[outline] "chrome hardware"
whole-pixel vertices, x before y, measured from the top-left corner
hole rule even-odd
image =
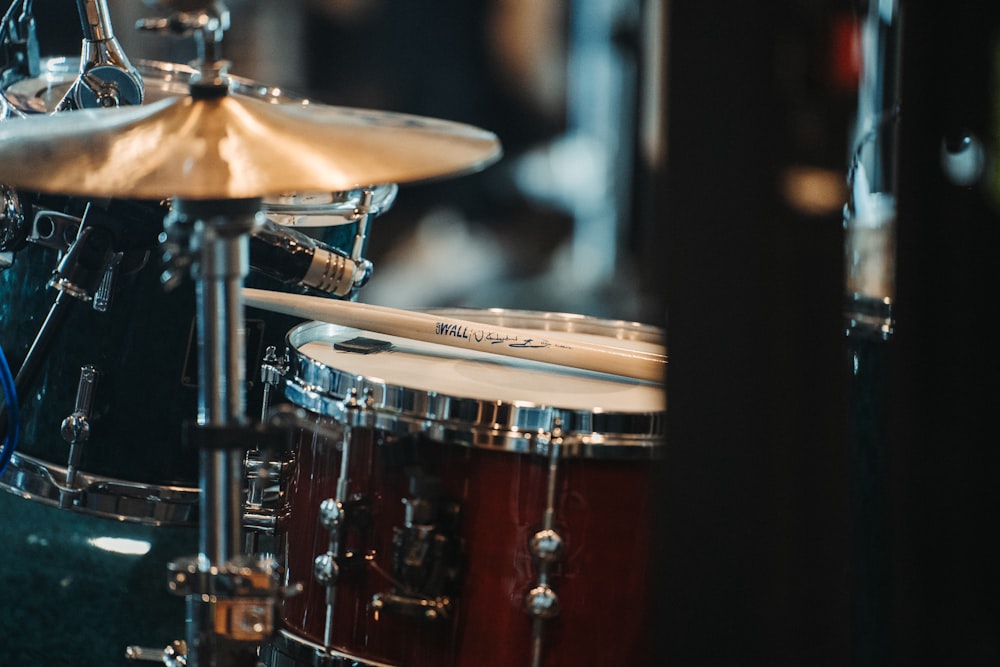
[[[532,667],[540,667],[542,659],[544,634],[544,622],[558,615],[560,610],[559,597],[549,582],[552,567],[561,559],[564,549],[562,536],[555,531],[555,509],[559,460],[563,443],[562,419],[554,417],[551,431],[548,436],[538,438],[547,440],[548,462],[546,497],[546,507],[543,514],[542,528],[531,536],[529,543],[529,549],[537,565],[538,577],[537,583],[527,592],[524,599],[525,611],[533,618],[532,635],[531,663]]]
[[[115,254],[109,263],[91,302],[93,310],[100,312],[106,312],[110,309],[113,299],[115,285],[118,273],[118,269],[123,255],[120,252]]]
[[[137,661],[158,662],[170,667],[185,667],[187,663],[187,645],[183,640],[173,641],[169,646],[161,649],[143,647],[132,645],[128,646],[125,651],[127,659]]]
[[[440,480],[417,470],[410,475],[410,497],[402,499],[405,506],[404,526],[393,528],[392,591],[373,595],[371,608],[431,621],[450,618],[453,605],[452,600],[458,588],[458,574],[461,569],[461,542],[458,536],[461,511],[459,504],[444,497]]]
[[[373,596],[371,606],[372,610],[391,612],[417,618],[421,618],[428,621],[445,620],[451,616],[453,604],[451,599],[446,597],[433,599],[421,598],[397,595],[389,593],[381,593]]]
[[[202,5],[189,11],[178,10],[165,17],[156,17],[137,20],[135,29],[180,38],[193,37],[198,52],[195,66],[198,71],[191,79],[191,86],[215,87],[221,90],[228,88],[229,82],[226,72],[229,63],[221,59],[221,45],[225,31],[230,28],[230,12],[223,2],[206,0]]]
[[[208,31],[221,41],[223,31],[230,29],[229,11],[219,3],[205,2],[211,6],[199,11],[177,11],[166,17],[158,17],[139,19],[134,26],[137,30],[184,38],[190,37],[201,31]]]
[[[247,488],[242,521],[244,532],[244,553],[251,555],[260,555],[261,536],[274,536],[280,513],[284,510],[281,504],[283,496],[281,488],[282,477],[287,468],[288,461],[264,460],[258,450],[247,452],[244,461],[247,483]]]
[[[532,554],[538,561],[549,563],[553,563],[561,560],[563,552],[563,541],[560,535],[556,531],[549,529],[545,529],[537,532],[533,535],[529,543],[529,547]]]
[[[545,619],[552,618],[558,615],[560,610],[558,596],[552,588],[545,584],[541,584],[532,588],[529,592],[526,598],[526,606],[530,615],[537,619]]]
[[[247,503],[248,507],[259,508],[265,503],[267,488],[280,483],[282,474],[287,463],[280,461],[265,461],[261,459],[258,450],[248,453],[245,459],[245,465],[247,473],[248,484]]]
[[[152,485],[93,475],[82,471],[76,473],[73,488],[67,483],[67,469],[21,453],[15,453],[0,480],[0,487],[22,497],[56,507],[61,506],[62,498],[68,493],[73,494],[73,511],[113,520],[153,526],[177,525],[190,526],[197,524],[198,501],[199,490],[195,488]]]
[[[336,584],[344,565],[350,560],[355,560],[354,554],[342,553],[342,544],[345,527],[345,509],[347,505],[350,479],[349,474],[351,459],[351,440],[352,426],[365,418],[368,412],[367,408],[371,403],[370,393],[366,391],[367,399],[359,402],[356,390],[352,390],[351,394],[344,400],[342,410],[353,417],[342,424],[340,471],[338,477],[335,497],[322,501],[319,510],[319,522],[330,531],[327,553],[318,555],[314,563],[314,575],[319,583],[326,587],[326,617],[324,631],[324,644],[329,646],[331,642],[336,598]],[[354,498],[351,505],[361,505],[361,498]]]
[[[281,382],[288,370],[290,362],[289,355],[287,351],[279,359],[276,346],[267,346],[260,369],[260,376],[263,386],[263,392],[261,418],[262,422],[266,421],[271,405],[271,390]]]
[[[142,102],[144,91],[142,80],[136,68],[132,66],[113,32],[106,0],[77,0],[84,33],[79,76],[56,107],[56,111],[91,108],[114,107],[125,105],[137,105]]]
[[[314,576],[318,583],[325,586],[335,584],[339,576],[339,566],[334,555],[330,552],[321,554],[314,559]]]
[[[18,249],[26,239],[28,232],[23,209],[17,191],[0,183],[0,251],[8,252]]]
[[[277,564],[273,559],[262,560],[238,556],[228,562],[203,569],[200,563],[201,557],[178,559],[168,564],[168,589],[175,594],[197,599],[209,606],[213,630],[217,634],[236,641],[262,641],[274,631],[275,611],[274,607],[280,592],[276,576]]]
[[[344,516],[344,507],[342,502],[331,499],[326,499],[320,503],[319,520],[321,525],[329,530],[339,528]]]
[[[81,222],[81,218],[57,211],[47,210],[36,211],[27,241],[32,243],[64,252],[68,250],[79,232]]]
[[[355,263],[355,271],[353,277],[353,288],[358,289],[364,286],[370,278],[374,269],[373,263],[363,257],[367,241],[368,228],[372,214],[373,190],[367,188],[362,191],[361,200],[355,210],[352,219],[357,218],[358,224],[350,256]]]
[[[91,301],[104,281],[109,270],[115,262],[116,254],[113,247],[114,241],[113,235],[106,227],[87,225],[81,220],[76,237],[62,257],[47,285],[86,302]],[[84,215],[85,221],[92,205],[88,203]]]
[[[71,505],[74,499],[78,497],[80,492],[74,489],[77,474],[77,470],[84,446],[89,439],[91,431],[90,421],[92,414],[93,400],[99,373],[94,366],[88,365],[81,368],[74,411],[61,422],[61,435],[70,445],[66,475],[66,491],[60,494],[60,507],[65,509]]]

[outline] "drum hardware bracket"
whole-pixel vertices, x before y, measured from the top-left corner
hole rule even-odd
[[[174,594],[195,599],[209,606],[213,633],[237,642],[259,642],[270,636],[275,629],[275,606],[280,597],[296,594],[301,590],[297,587],[280,588],[277,579],[277,563],[272,559],[261,560],[243,556],[237,556],[224,564],[211,566],[208,570],[201,569],[200,558],[184,558],[173,561],[168,566],[168,589]]]
[[[354,211],[353,217],[358,223],[350,257],[356,263],[356,269],[353,280],[353,288],[350,296],[356,296],[357,290],[363,287],[369,280],[374,270],[374,264],[363,256],[367,242],[368,227],[370,223],[374,191],[370,188],[365,188],[362,192],[360,201]]]
[[[106,227],[85,224],[86,213],[76,238],[62,258],[49,282],[49,286],[83,301],[90,302],[100,287],[112,265],[115,255],[113,234]]]
[[[193,6],[190,11],[180,9],[165,17],[139,19],[134,25],[137,30],[180,38],[194,37],[197,53],[194,64],[198,72],[192,77],[189,86],[191,96],[196,99],[206,99],[222,97],[228,94],[229,83],[226,71],[230,63],[221,59],[221,45],[225,31],[230,28],[230,13],[225,3],[217,0],[205,0],[199,3],[186,3]]]
[[[458,535],[461,512],[461,505],[443,496],[440,479],[423,473],[418,467],[410,473],[410,497],[402,499],[405,506],[404,526],[393,528],[392,574],[393,578],[393,591],[374,595],[370,604],[373,610],[390,612],[429,621],[448,620],[452,615],[454,595],[461,566],[461,542]]]
[[[279,522],[284,516],[281,505],[283,496],[283,473],[288,467],[288,462],[263,458],[260,448],[247,452],[244,462],[247,479],[247,489],[243,515],[243,522],[245,546],[244,551],[248,554],[258,554],[260,550],[260,536],[274,536]],[[278,486],[276,501],[273,492],[269,497],[268,489]]]
[[[131,65],[114,33],[106,0],[76,0],[84,35],[79,76],[56,106],[56,112],[74,109],[112,107],[141,104],[144,94],[143,82],[135,67]]]
[[[432,599],[420,597],[405,596],[388,593],[380,593],[373,596],[371,603],[372,610],[390,612],[428,621],[448,620],[451,616],[453,605],[452,600],[446,596]]]
[[[223,32],[230,27],[230,19],[229,12],[221,2],[207,2],[203,4],[212,6],[199,11],[177,11],[165,17],[142,18],[136,21],[135,28],[141,31],[181,38],[191,37],[202,31]],[[221,35],[217,35],[215,39],[221,39]]]
[[[263,458],[259,448],[248,452],[245,459],[245,465],[248,483],[247,502],[247,507],[262,507],[266,501],[266,494],[267,488],[280,483],[282,479],[282,473],[287,465],[287,461],[282,461]]]

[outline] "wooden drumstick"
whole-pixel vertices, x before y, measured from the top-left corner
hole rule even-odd
[[[243,288],[245,305],[289,315],[367,330],[372,332],[554,364],[662,383],[665,376],[666,354],[641,351],[561,337],[550,332],[502,327],[418,312],[320,297],[299,295],[249,288]]]

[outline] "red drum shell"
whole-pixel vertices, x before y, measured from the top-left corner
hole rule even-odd
[[[349,530],[347,546],[370,555],[362,574],[337,585],[331,648],[365,660],[405,665],[454,665],[459,667],[529,664],[532,623],[524,608],[526,592],[538,582],[538,572],[529,548],[529,539],[540,527],[546,504],[547,459],[537,456],[464,447],[425,439],[397,444],[375,430],[356,428],[351,433],[352,491],[372,498],[371,528],[359,534]],[[555,528],[565,539],[565,558],[554,570],[549,582],[560,597],[561,614],[545,622],[545,665],[616,664],[642,665],[649,662],[646,645],[649,635],[650,536],[653,465],[648,461],[569,459],[559,465]],[[394,464],[393,448],[402,448],[442,478],[447,496],[461,502],[462,567],[456,617],[450,621],[428,621],[375,613],[370,604],[373,596],[392,587],[386,573],[391,572],[392,528],[403,525],[408,480],[403,465]],[[303,432],[287,499],[292,509],[285,527],[287,582],[304,584],[304,592],[284,602],[284,626],[294,634],[321,645],[324,641],[326,589],[313,578],[313,559],[328,549],[328,532],[319,525],[319,504],[335,495],[340,462],[339,443]]]

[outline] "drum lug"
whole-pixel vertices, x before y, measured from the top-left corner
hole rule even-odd
[[[60,489],[60,507],[64,509],[69,507],[81,494],[80,490],[75,488],[77,473],[82,451],[90,436],[92,408],[99,372],[93,365],[81,366],[74,411],[61,422],[61,435],[70,446],[66,475],[66,489]]]
[[[282,380],[288,371],[290,364],[290,357],[287,349],[279,359],[276,346],[267,346],[260,368],[260,376],[263,387],[263,393],[261,417],[262,422],[266,421],[271,405],[271,392]]]
[[[542,660],[546,621],[560,615],[560,598],[549,582],[553,568],[562,560],[565,549],[563,537],[555,529],[556,495],[560,458],[564,445],[562,418],[554,417],[551,432],[543,439],[547,441],[547,455],[546,504],[542,519],[542,528],[533,534],[529,541],[528,548],[537,567],[537,581],[524,596],[524,609],[532,620],[531,665],[540,665]]]

